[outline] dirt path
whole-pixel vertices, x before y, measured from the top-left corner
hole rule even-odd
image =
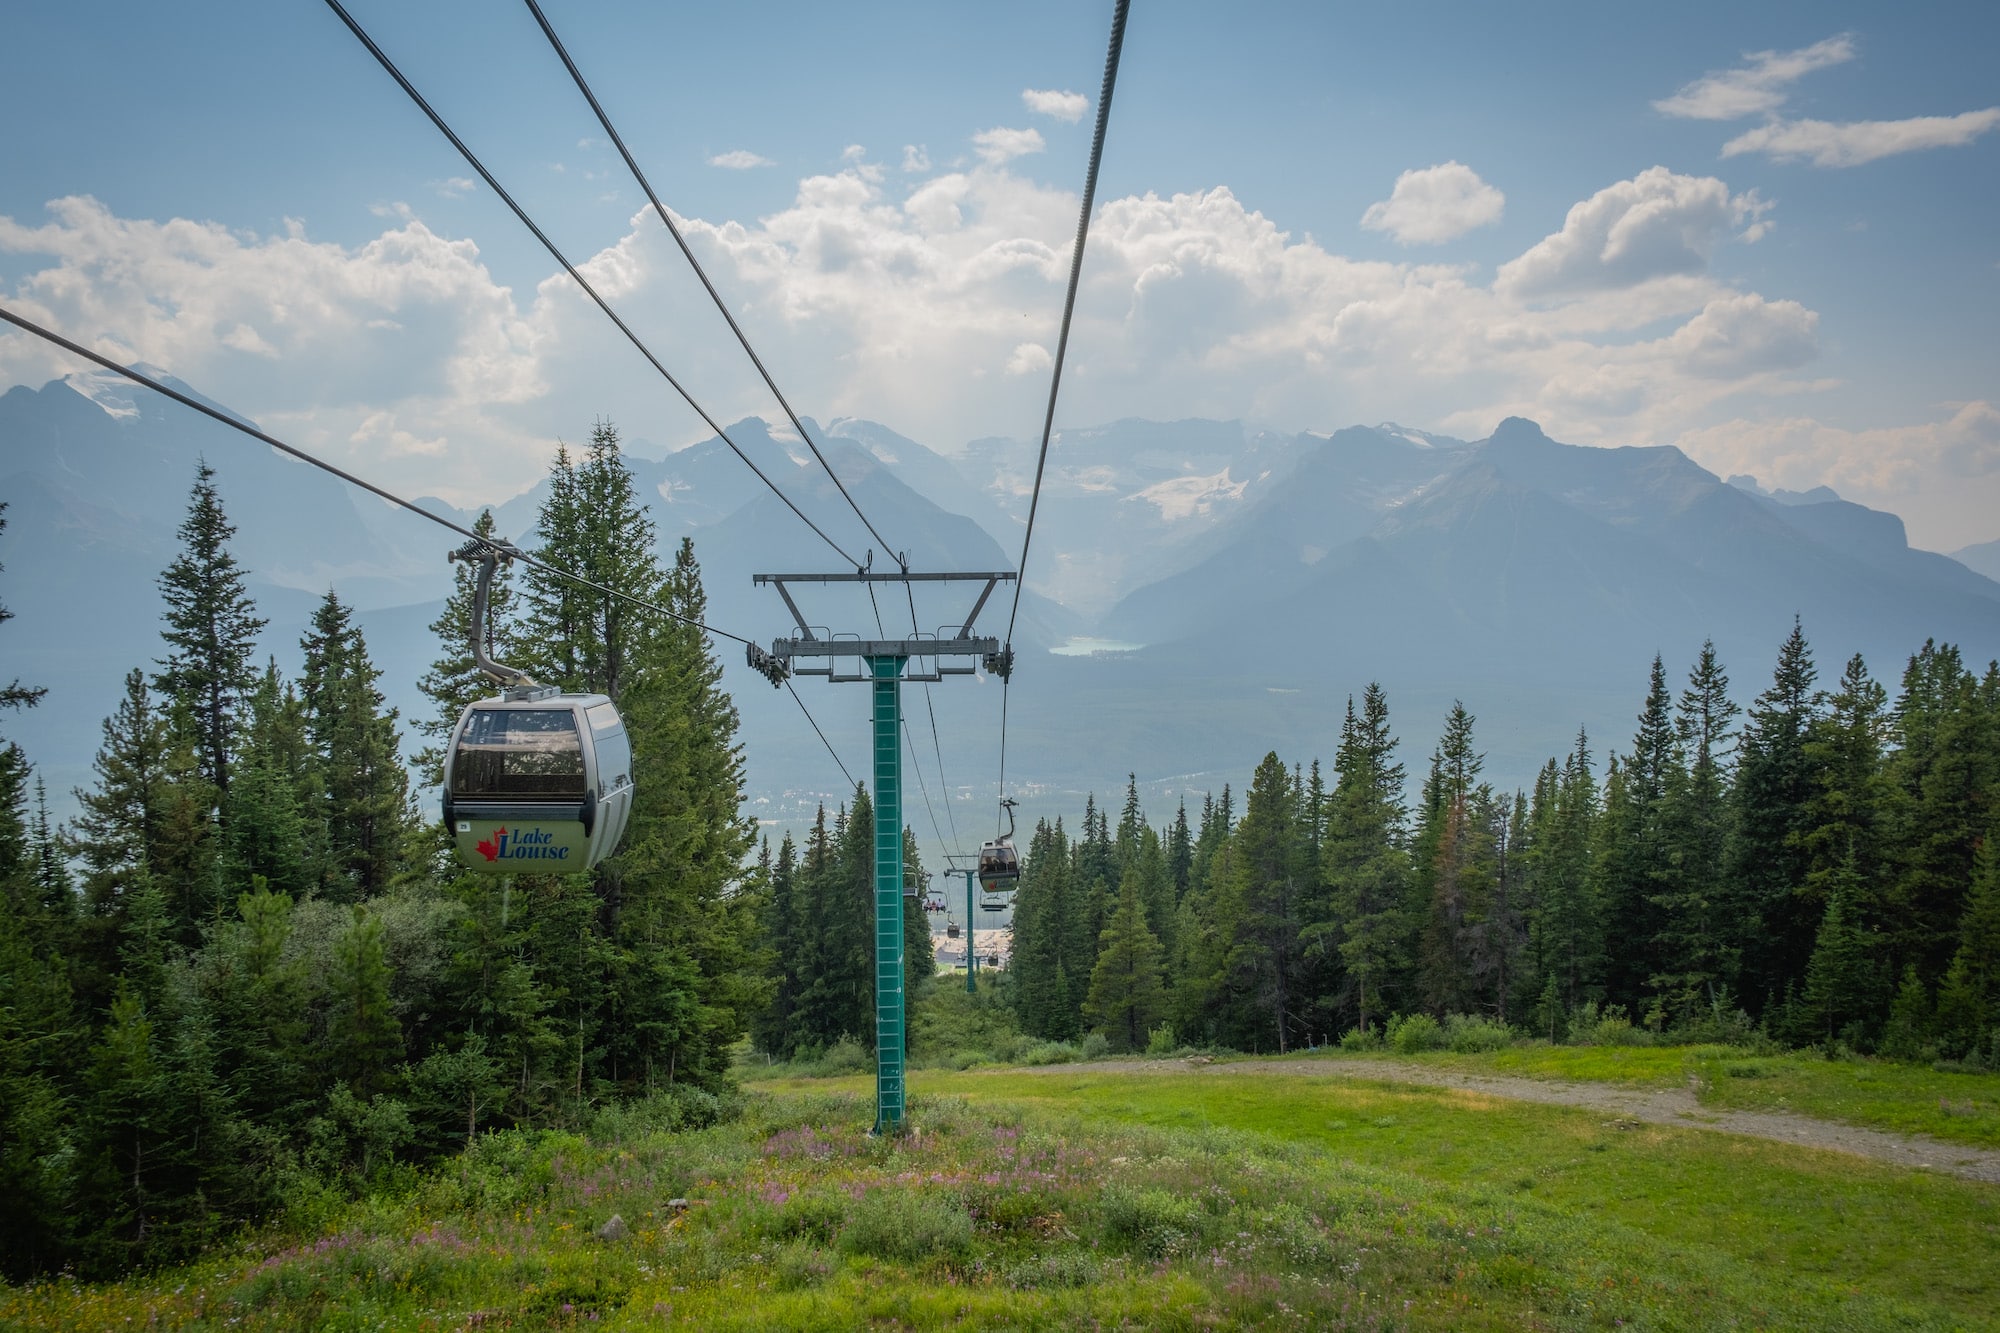
[[[1690,1088],[1633,1087],[1614,1084],[1565,1082],[1473,1074],[1380,1060],[1343,1059],[1336,1061],[1285,1061],[1233,1060],[1222,1063],[1130,1060],[1104,1061],[1086,1065],[1043,1066],[1021,1072],[1056,1074],[1080,1072],[1237,1074],[1246,1073],[1351,1079],[1467,1091],[1513,1100],[1581,1108],[1639,1122],[1709,1130],[1856,1155],[1908,1168],[1926,1170],[2000,1184],[2000,1152],[1781,1112],[1761,1112],[1702,1107]]]

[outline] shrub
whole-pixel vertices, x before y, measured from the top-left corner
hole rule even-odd
[[[1428,1014],[1419,1013],[1406,1016],[1398,1015],[1390,1019],[1385,1032],[1385,1040],[1390,1047],[1402,1055],[1442,1049],[1447,1045],[1444,1029]]]
[[[870,1191],[850,1209],[848,1221],[839,1234],[839,1245],[846,1252],[894,1261],[915,1262],[935,1255],[960,1259],[971,1251],[973,1223],[963,1204],[955,1198],[934,1193],[895,1187]]]
[[[1627,1046],[1646,1046],[1655,1044],[1654,1034],[1633,1025],[1623,1005],[1608,1005],[1600,1011],[1595,1001],[1586,1001],[1577,1011],[1570,1025],[1570,1043],[1577,1045]]]
[[[1372,1028],[1358,1026],[1349,1030],[1340,1040],[1340,1045],[1343,1050],[1351,1052],[1363,1052],[1381,1049],[1382,1041],[1380,1034]]]
[[[1107,1236],[1129,1249],[1150,1258],[1160,1259],[1195,1249],[1200,1240],[1201,1218],[1197,1205],[1161,1189],[1133,1190],[1121,1189],[1106,1191],[1102,1206]]]
[[[1451,1051],[1458,1053],[1478,1053],[1503,1049],[1511,1045],[1517,1035],[1507,1024],[1482,1016],[1452,1014],[1447,1017],[1444,1027],[1445,1041]]]
[[[1086,1036],[1080,1048],[1079,1058],[1085,1061],[1101,1060],[1110,1053],[1110,1042],[1102,1032],[1092,1032]]]
[[[1062,1041],[1036,1043],[1020,1053],[1018,1059],[1020,1063],[1033,1066],[1075,1062],[1079,1057],[1079,1048],[1073,1043]]]

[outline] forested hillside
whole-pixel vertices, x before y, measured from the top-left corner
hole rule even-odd
[[[415,804],[404,758],[406,724],[431,742],[416,763],[435,772],[440,744],[465,701],[490,692],[469,663],[470,574],[436,621],[440,655],[422,685],[436,712],[406,720],[384,706],[377,667],[346,603],[329,591],[311,622],[297,679],[252,656],[260,619],[232,550],[225,478],[203,464],[161,590],[159,656],[131,666],[73,825],[56,828],[28,755],[9,743],[0,762],[0,1158],[0,1254],[10,1275],[68,1266],[95,1275],[188,1253],[252,1221],[456,1150],[488,1128],[566,1124],[611,1098],[675,1088],[698,1118],[724,1083],[729,1049],[767,1002],[758,951],[763,884],[753,860],[754,825],[743,817],[736,713],[702,634],[533,572],[496,596],[495,653],[552,684],[614,696],[634,740],[638,799],[621,853],[587,876],[477,880],[457,873],[435,811]],[[705,600],[691,543],[663,565],[610,426],[600,424],[582,455],[556,454],[537,556],[699,621]],[[37,691],[17,681],[0,705],[33,707]]]
[[[1473,714],[1458,704],[1412,784],[1381,688],[1350,701],[1331,775],[1267,754],[1242,794],[1225,787],[1191,818],[1184,805],[1163,832],[1148,823],[1133,785],[1116,822],[1092,800],[1073,831],[1060,819],[1034,830],[1016,907],[1011,994],[1026,1032],[1057,1040],[1099,1031],[1117,1051],[1194,1041],[1268,1052],[1336,1040],[1375,1042],[1392,1015],[1462,1016],[1513,1025],[1550,1039],[1609,1021],[1710,1040],[1747,1036],[1754,1025],[1779,1042],[1984,1064],[2000,1062],[2000,857],[1991,838],[2000,788],[2000,665],[1973,671],[1953,647],[1927,642],[1909,659],[1894,699],[1858,656],[1826,673],[1795,626],[1769,685],[1744,709],[1712,647],[1705,644],[1677,695],[1656,657],[1631,740],[1599,766],[1584,733],[1523,792],[1483,782]]]

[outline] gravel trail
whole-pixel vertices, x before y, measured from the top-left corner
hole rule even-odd
[[[1844,1152],[1894,1165],[2000,1184],[2000,1152],[1782,1112],[1702,1107],[1690,1087],[1670,1088],[1570,1082],[1472,1074],[1383,1060],[1265,1061],[1252,1059],[1221,1062],[1166,1060],[1112,1060],[1083,1065],[1040,1066],[1024,1072],[1051,1074],[1086,1072],[1225,1075],[1254,1074],[1333,1078],[1459,1090],[1512,1100],[1592,1110],[1617,1119],[1742,1135],[1814,1149]]]

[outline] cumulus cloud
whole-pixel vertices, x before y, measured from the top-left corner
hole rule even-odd
[[[1816,315],[1797,303],[1732,289],[1708,272],[1705,257],[1752,218],[1757,205],[1721,184],[1655,170],[1584,200],[1564,227],[1485,283],[1464,265],[1354,260],[1286,230],[1224,189],[1106,199],[1094,223],[1065,379],[1064,417],[1078,423],[1127,415],[1245,417],[1320,429],[1357,420],[1401,419],[1476,438],[1509,412],[1540,418],[1559,439],[1620,443],[1673,437],[1734,397],[1797,392],[1791,376],[1816,354]],[[564,275],[551,275],[518,301],[486,273],[475,248],[398,217],[364,247],[312,243],[301,228],[263,239],[204,223],[123,221],[88,201],[67,201],[40,228],[0,220],[0,249],[49,259],[20,283],[21,303],[110,351],[158,362],[244,410],[400,483],[462,499],[490,499],[533,481],[549,440],[602,413],[664,442],[706,434]],[[863,415],[942,447],[1039,423],[1079,199],[993,163],[927,178],[902,196],[867,162],[802,180],[790,205],[747,222],[685,218],[684,231],[793,401],[816,416]],[[666,231],[648,210],[583,268],[620,309],[637,312],[700,297]],[[699,322],[646,322],[647,342],[720,420],[770,409],[768,394],[726,340]],[[15,338],[0,337],[0,384],[68,371]]]
[[[1752,191],[1733,196],[1725,183],[1717,178],[1684,176],[1657,165],[1631,179],[1611,185],[1571,208],[1562,228],[1498,270],[1498,287],[1523,300],[1637,286],[1652,280],[1704,273],[1715,247],[1748,223],[1741,239],[1756,240],[1766,232],[1758,221],[1769,206]]]
[[[732,170],[747,170],[775,165],[775,161],[748,150],[738,149],[712,156],[708,161],[711,166]]]
[[[1089,108],[1089,100],[1084,95],[1070,91],[1024,89],[1021,95],[1023,103],[1031,112],[1069,123],[1078,122]]]
[[[434,438],[448,421],[485,430],[498,412],[545,394],[533,327],[485,268],[473,242],[442,238],[411,218],[356,248],[311,241],[302,223],[288,222],[283,235],[260,236],[209,222],[120,219],[95,199],[72,196],[47,205],[47,222],[36,227],[0,215],[0,251],[43,261],[16,286],[13,299],[27,314],[110,356],[156,363],[245,413],[266,418],[312,408],[357,423],[390,403],[402,404],[411,438]],[[22,335],[0,342],[0,370],[8,382],[37,382],[77,368]]]
[[[1401,245],[1440,244],[1470,231],[1499,221],[1503,214],[1505,199],[1502,192],[1483,181],[1473,170],[1454,160],[1419,170],[1401,172],[1388,200],[1371,204],[1360,221],[1363,228],[1386,232]]]
[[[1790,300],[1768,301],[1756,294],[1738,294],[1716,298],[1666,340],[1678,364],[1689,376],[1735,378],[1767,371],[1788,370],[1802,366],[1816,356],[1818,313]]]
[[[1047,348],[1038,343],[1021,343],[1014,349],[1005,366],[1005,372],[1009,375],[1022,375],[1047,371],[1053,367],[1053,356]]]
[[[1820,167],[1851,167],[1901,153],[1965,145],[2000,124],[2000,106],[1947,117],[1935,116],[1886,121],[1836,123],[1814,120],[1774,121],[1733,138],[1725,144],[1721,153],[1726,158],[1747,153],[1763,153],[1779,161],[1803,160]]]
[[[973,137],[976,150],[983,161],[990,165],[1000,165],[1020,156],[1044,151],[1045,142],[1041,134],[1035,129],[994,128],[977,133]]]
[[[905,145],[903,149],[902,170],[906,173],[919,173],[930,170],[932,164],[925,145]]]
[[[1708,120],[1729,120],[1774,111],[1785,102],[1791,85],[1808,73],[1853,59],[1856,53],[1851,34],[1839,34],[1798,50],[1785,52],[1769,51],[1745,54],[1746,64],[1735,69],[1711,73],[1681,88],[1673,96],[1653,102],[1655,109],[1669,116]]]
[[[1799,489],[1828,483],[1845,496],[1867,503],[1906,508],[1911,498],[1931,490],[1932,525],[1946,547],[1992,539],[1993,500],[2000,491],[2000,408],[1980,399],[1956,406],[1945,420],[1854,430],[1802,415],[1771,420],[1735,420],[1686,432],[1676,442],[1686,453],[1719,474],[1750,473],[1768,486]]]

